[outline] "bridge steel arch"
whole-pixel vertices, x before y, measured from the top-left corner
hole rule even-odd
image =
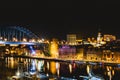
[[[5,37],[8,41],[12,41],[14,37],[15,38],[19,40],[17,41],[22,41],[24,37],[25,38],[28,40],[35,38],[33,39],[39,39],[39,37],[29,30],[25,28],[18,26],[10,26],[8,27],[0,27],[0,39],[5,39]]]

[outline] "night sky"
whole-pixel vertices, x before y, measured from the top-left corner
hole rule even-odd
[[[80,39],[81,38],[84,38],[93,36],[96,37],[99,29],[104,34],[112,34],[117,36],[117,38],[120,38],[120,3],[118,2],[100,0],[92,1],[91,0],[87,1],[83,0],[78,2],[79,1],[73,0],[63,0],[57,1],[59,0],[51,0],[44,2],[36,2],[36,3],[31,0],[24,2],[26,0],[19,2],[13,2],[15,3],[9,2],[12,4],[7,3],[7,4],[4,2],[5,5],[2,5],[0,9],[0,25],[1,27],[8,26],[12,26],[10,25],[17,26],[21,26],[29,29],[33,32],[41,37],[46,38],[50,38],[66,39],[66,34],[72,33],[79,34]]]

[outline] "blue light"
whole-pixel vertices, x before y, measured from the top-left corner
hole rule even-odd
[[[35,43],[31,42],[16,42],[12,41],[14,42],[10,41],[0,41],[0,44],[22,44],[31,45],[35,45]]]
[[[32,51],[32,54],[35,54],[35,51]]]
[[[35,51],[31,45],[30,48],[32,52],[32,54],[35,54]]]

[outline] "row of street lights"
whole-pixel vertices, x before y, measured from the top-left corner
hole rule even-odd
[[[28,40],[27,38],[23,38],[21,42],[37,42],[41,43],[46,42],[44,43],[49,43],[49,41],[44,39],[39,39],[35,40],[37,39],[32,39]],[[0,41],[8,41],[8,39],[6,38],[0,37]],[[19,41],[17,38],[13,37],[12,41],[17,42]]]

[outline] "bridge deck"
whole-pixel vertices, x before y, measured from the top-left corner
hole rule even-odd
[[[0,41],[0,44],[19,44],[32,45],[36,45],[43,44],[47,44],[45,43],[32,42],[19,42],[7,41]]]

